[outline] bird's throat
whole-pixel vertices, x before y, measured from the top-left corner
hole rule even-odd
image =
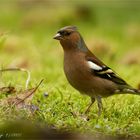
[[[80,40],[76,41],[68,41],[70,40],[64,41],[65,40],[60,41],[60,43],[62,46],[64,51],[77,51],[88,52],[88,49],[83,39],[81,38]]]

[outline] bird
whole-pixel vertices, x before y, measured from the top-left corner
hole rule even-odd
[[[136,89],[131,86],[124,80],[113,70],[105,64],[90,51],[87,46],[83,38],[79,32],[76,26],[66,26],[64,27],[63,27],[59,30],[57,32],[53,38],[59,41],[63,49],[64,53],[64,72],[68,81],[72,87],[73,87],[77,90],[82,94],[86,94],[87,95],[91,98],[91,102],[85,112],[86,113],[88,113],[91,107],[95,101],[97,101],[98,109],[98,116],[100,116],[103,109],[102,98],[108,97],[113,95],[116,94],[135,94],[140,95],[140,90]]]

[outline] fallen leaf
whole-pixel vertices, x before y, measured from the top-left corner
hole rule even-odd
[[[37,86],[31,89],[23,90],[25,91],[20,91],[20,93],[19,93],[15,96],[14,97],[10,97],[2,101],[1,100],[1,105],[7,106],[5,105],[12,106],[19,108],[24,108],[29,109],[33,112],[34,110],[38,110],[38,107],[34,105],[31,105],[31,101],[33,97],[34,94],[39,87],[43,81],[42,79]]]
[[[8,93],[9,94],[17,92],[16,91],[15,87],[9,86],[7,87],[1,87],[0,90],[1,93]]]

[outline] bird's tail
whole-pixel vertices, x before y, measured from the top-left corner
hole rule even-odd
[[[126,93],[133,94],[140,95],[140,90],[139,89],[129,88],[125,88],[121,91],[124,93]]]

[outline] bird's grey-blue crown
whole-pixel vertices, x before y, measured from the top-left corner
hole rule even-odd
[[[72,30],[77,31],[77,27],[75,26],[66,26],[62,28],[59,30],[61,31],[69,29]]]

